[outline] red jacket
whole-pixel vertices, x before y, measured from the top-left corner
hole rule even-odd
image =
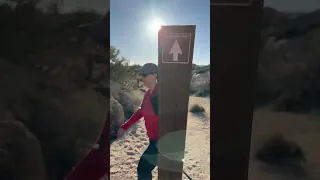
[[[127,121],[122,125],[121,126],[122,129],[127,130],[128,129],[139,120],[143,117],[144,119],[147,132],[147,134],[150,140],[158,140],[158,84],[157,83],[152,93],[151,95],[149,89],[144,95],[144,97],[140,108],[130,117],[128,121]]]
[[[64,180],[97,180],[101,179],[104,175],[107,175],[110,180],[109,174],[110,176],[110,143],[109,139],[110,125],[110,115],[108,111],[108,113],[107,118],[101,133],[99,137],[97,142],[100,146],[100,148],[96,150],[92,150],[73,168],[65,178]]]

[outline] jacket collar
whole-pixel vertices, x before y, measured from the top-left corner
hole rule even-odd
[[[155,96],[156,92],[157,94],[158,88],[158,84],[157,82],[151,94],[151,97]],[[150,94],[150,90],[149,90],[146,92]]]

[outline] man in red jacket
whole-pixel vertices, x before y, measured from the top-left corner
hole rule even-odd
[[[97,141],[97,143],[89,153],[71,170],[65,178],[65,180],[105,180],[109,179],[110,171],[110,143],[109,139],[110,127],[110,116],[108,111],[106,120],[101,133]],[[79,31],[86,37],[90,38],[100,47],[104,47],[101,52],[101,48],[93,48],[92,58],[88,60],[88,79],[91,80],[92,78],[93,67],[93,63],[97,62],[101,63],[106,62],[106,79],[109,79],[109,52],[110,20],[110,10],[102,17],[100,21],[84,25],[78,27]]]
[[[138,164],[137,170],[138,176],[138,180],[152,180],[152,170],[157,166],[158,154],[158,149],[157,145],[158,141],[158,91],[157,93],[158,88],[157,79],[158,69],[157,65],[151,63],[147,63],[141,68],[137,70],[140,76],[143,83],[148,89],[144,96],[141,106],[121,127],[118,132],[118,137],[121,137],[126,130],[127,130],[140,119],[143,117],[144,119],[148,137],[149,137],[149,145],[142,155]]]
[[[109,144],[110,116],[108,112],[106,120],[101,133],[98,139],[96,146],[77,164],[71,171],[64,180],[105,180],[109,179],[110,169],[110,142]]]

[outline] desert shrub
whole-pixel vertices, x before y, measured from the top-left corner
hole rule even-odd
[[[139,65],[129,65],[128,60],[120,56],[120,50],[116,49],[115,47],[111,47],[110,50],[110,92],[112,97],[120,103],[123,107],[124,114],[127,119],[135,112],[136,108],[140,103],[140,100],[131,93],[138,88],[138,82],[137,80],[138,76],[135,71],[135,69],[139,68]]]
[[[205,84],[204,84],[203,88],[196,92],[195,95],[199,97],[205,97],[210,96],[210,82],[209,82]]]
[[[260,160],[266,163],[273,165],[282,165],[280,166],[287,165],[285,166],[299,165],[306,160],[304,153],[300,146],[293,142],[285,140],[282,135],[276,134],[269,138],[263,145],[256,153],[256,157]]]
[[[205,109],[201,106],[197,104],[194,105],[190,108],[190,112],[195,113],[201,113],[205,112]]]
[[[192,64],[192,70],[194,70],[198,67],[197,66],[196,64]]]
[[[289,36],[278,40],[274,37],[266,35],[265,39],[266,43],[261,47],[257,75],[258,73],[257,80],[255,84],[256,88],[255,105],[260,105],[271,104],[275,105],[275,111],[305,112],[316,108],[318,109],[320,105],[318,100],[317,100],[320,95],[320,84],[319,78],[320,70],[318,44],[320,43],[319,39],[314,40],[313,36],[320,33],[319,28],[315,29],[311,29],[304,35],[293,38]]]
[[[207,66],[199,66],[196,68],[195,69],[195,73],[198,74],[206,73],[206,72],[210,71],[210,65],[205,65]]]
[[[200,74],[194,73],[192,76],[190,86],[190,94],[193,95],[200,97],[206,97],[210,96],[210,71],[206,71],[206,72]]]

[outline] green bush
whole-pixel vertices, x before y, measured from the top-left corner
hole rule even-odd
[[[134,70],[142,66],[138,65],[130,65],[128,60],[126,58],[118,56],[120,55],[120,50],[116,49],[113,45],[110,48],[110,80],[114,82],[118,83],[129,89],[133,89],[138,87],[137,80],[138,76]]]

